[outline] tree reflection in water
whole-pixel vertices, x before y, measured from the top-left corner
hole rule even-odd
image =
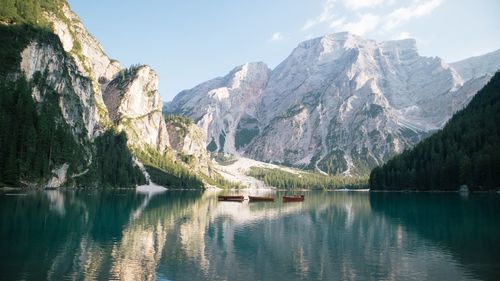
[[[144,194],[126,190],[113,191],[33,192],[25,196],[0,195],[0,238],[2,277],[8,280],[72,279],[175,280],[309,280],[382,279],[411,280],[434,279],[491,279],[498,270],[499,259],[497,246],[500,230],[498,225],[499,197],[464,199],[454,194],[429,195],[415,194],[371,194],[364,192],[306,192],[306,200],[302,203],[285,204],[278,200],[268,203],[251,203],[217,202],[216,192],[182,191],[168,191],[156,194]],[[284,194],[275,193],[278,199]]]

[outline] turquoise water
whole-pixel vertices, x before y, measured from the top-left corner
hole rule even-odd
[[[143,194],[130,190],[109,191],[72,191],[0,192],[0,280],[112,280],[116,279],[127,280],[500,280],[500,194],[486,194],[463,196],[455,194],[339,192],[305,192],[306,198],[303,203],[248,203],[218,202],[214,192],[170,191],[158,194]]]

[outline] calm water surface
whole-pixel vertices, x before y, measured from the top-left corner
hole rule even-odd
[[[379,193],[357,192],[306,192],[306,200],[302,203],[240,203],[218,202],[214,192],[181,191],[168,191],[158,194],[146,194],[128,190],[109,191],[76,191],[0,192],[0,280],[111,280],[115,279],[128,280],[500,280],[500,194],[471,195],[466,197],[455,194]]]

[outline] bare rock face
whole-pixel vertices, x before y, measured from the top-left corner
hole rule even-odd
[[[67,173],[69,166],[69,164],[65,163],[60,167],[52,171],[53,175],[53,176],[48,182],[46,186],[52,188],[57,188],[61,187],[66,181],[67,179]]]
[[[148,66],[141,66],[136,68],[127,70],[108,83],[103,98],[105,104],[108,110],[111,120],[118,125],[119,130],[124,130],[127,134],[130,143],[142,149],[146,145],[154,148],[162,154],[169,144],[169,139],[165,122],[161,110],[161,100],[158,91],[158,77],[154,71]]]
[[[186,114],[192,117],[203,131],[209,137],[208,142],[212,144],[208,146],[214,151],[237,154],[239,149],[251,139],[248,133],[256,135],[256,106],[261,98],[261,94],[268,81],[271,70],[263,63],[248,63],[236,68],[224,77],[211,80],[200,85],[191,90],[181,92],[175,99],[171,108],[166,107],[164,111],[169,112]],[[241,137],[238,132],[246,133],[246,138]]]
[[[194,124],[181,124],[174,122],[167,121],[167,130],[170,142],[170,147],[177,153],[177,157],[179,158],[187,164],[206,175],[210,175],[211,171],[210,164],[211,160],[206,148],[206,136],[200,128]]]
[[[64,51],[56,46],[33,42],[25,48],[21,54],[21,62],[20,69],[25,75],[28,81],[32,81],[35,74],[40,75],[45,75],[44,83],[50,88],[56,91],[59,98],[58,103],[64,119],[73,131],[73,135],[82,142],[82,136],[85,136],[87,140],[93,139],[95,133],[99,128],[97,109],[92,91],[92,85],[90,80],[83,76],[73,60],[69,59],[65,56]],[[32,95],[35,101],[40,102],[45,99],[45,93],[40,91],[36,85],[32,93]]]
[[[169,103],[164,106],[164,111],[184,114],[192,117],[207,135],[207,148],[217,151],[242,155],[262,161],[312,168],[334,174],[363,174],[396,154],[413,145],[432,132],[442,127],[454,112],[466,106],[475,93],[489,80],[492,70],[500,68],[500,60],[485,64],[478,58],[451,65],[436,57],[423,57],[418,54],[415,40],[411,39],[383,42],[369,40],[344,32],[329,35],[300,43],[287,58],[272,71],[266,70],[262,67],[252,67],[253,71],[241,71],[247,66],[254,66],[259,64],[249,64],[239,67],[223,78],[217,78],[180,93]],[[233,83],[243,76],[245,83]],[[496,57],[495,52],[488,57]]]
[[[46,14],[53,24],[54,31],[59,37],[66,52],[75,62],[78,69],[90,82],[90,89],[85,89],[92,94],[95,113],[93,134],[98,134],[100,128],[115,126],[117,130],[126,132],[128,139],[129,146],[140,149],[151,148],[162,154],[169,149],[175,150],[175,154],[194,157],[195,166],[207,171],[210,160],[205,148],[205,137],[195,126],[189,126],[185,135],[178,135],[176,130],[167,130],[167,125],[162,113],[162,102],[158,90],[159,79],[156,73],[148,66],[133,67],[129,69],[122,69],[118,62],[107,57],[98,41],[86,30],[77,15],[72,12],[67,5],[63,4],[60,15]],[[179,139],[174,148],[168,138]]]
[[[63,4],[60,8],[61,15],[48,14],[49,19],[53,24],[53,28],[55,33],[60,39],[63,45],[65,51],[73,55],[77,62],[82,72],[87,72],[94,80],[102,79],[111,80],[121,69],[119,62],[112,60],[108,58],[99,42],[87,31],[85,27],[76,14],[72,12],[67,4]]]
[[[51,13],[45,14],[52,24],[54,33],[59,37],[65,51],[75,62],[82,75],[88,78],[91,82],[94,101],[97,107],[97,117],[100,124],[104,127],[109,126],[109,118],[102,99],[102,92],[106,87],[108,82],[114,78],[121,69],[119,62],[108,58],[100,44],[86,29],[76,14],[72,12],[67,4],[63,2],[60,8],[61,13],[57,15]],[[100,130],[95,133],[99,134]]]
[[[162,104],[158,90],[158,75],[148,66],[139,66],[124,71],[119,74],[107,85],[103,98],[111,119],[118,129],[126,132],[130,146],[142,149],[153,148],[161,154],[169,150],[173,156],[179,159],[187,165],[207,175],[210,175],[210,158],[205,148],[206,136],[195,124],[171,121],[166,121],[161,110]]]
[[[362,174],[417,142],[429,132],[437,129],[455,112],[448,104],[456,95],[463,82],[459,75],[439,58],[419,57],[414,39],[378,43],[347,33],[339,33],[307,41],[300,44],[284,62],[274,69],[269,82],[263,93],[258,118],[263,124],[264,129],[245,151],[250,156],[257,159],[313,168],[331,173]],[[436,103],[441,106],[440,110],[433,110]],[[466,98],[457,107],[465,106]]]

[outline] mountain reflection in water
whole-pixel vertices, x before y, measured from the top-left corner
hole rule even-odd
[[[108,191],[56,191],[30,192],[25,196],[12,196],[0,192],[0,256],[2,280],[66,280],[70,279],[131,280],[355,280],[419,280],[428,279],[451,280],[494,280],[498,278],[500,261],[500,196],[495,194],[473,195],[464,198],[456,194],[423,194],[344,192],[305,192],[306,200],[301,203],[283,203],[279,200],[265,203],[252,203],[218,202],[216,191],[168,191],[156,193],[138,193],[128,190]],[[279,199],[283,193],[272,194]]]

